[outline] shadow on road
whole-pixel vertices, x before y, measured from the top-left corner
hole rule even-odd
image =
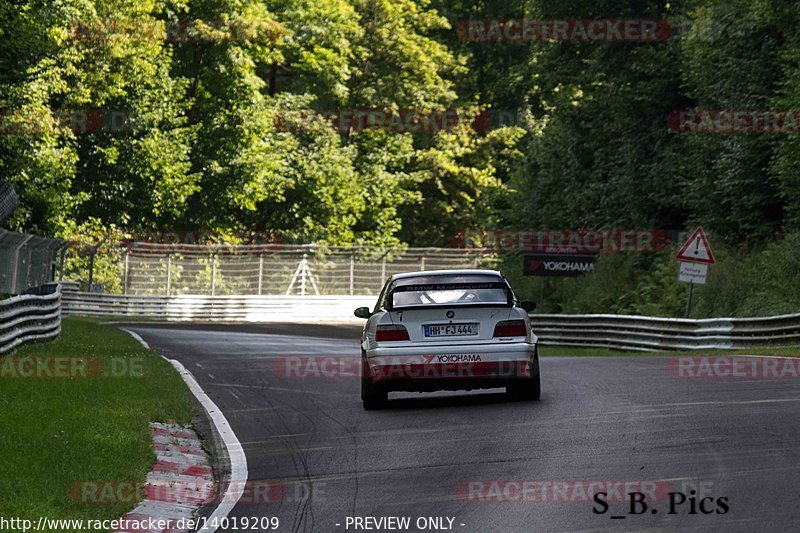
[[[500,404],[512,404],[529,405],[534,406],[540,403],[536,401],[519,401],[511,398],[503,392],[490,392],[492,393],[463,394],[433,395],[425,394],[415,397],[403,396],[399,398],[390,398],[384,410],[426,409],[435,408],[450,408],[485,405]]]

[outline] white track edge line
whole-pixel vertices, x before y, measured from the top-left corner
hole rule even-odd
[[[148,343],[139,335],[135,332],[124,328],[120,328],[121,330],[126,332],[130,335],[137,341],[146,349],[150,350],[151,349]]]
[[[231,471],[230,480],[225,495],[221,498],[221,502],[205,522],[205,526],[197,531],[211,533],[215,532],[220,521],[228,515],[242,497],[248,477],[247,459],[240,443],[223,413],[200,386],[192,374],[177,360],[169,359],[159,354],[163,358],[169,362],[178,372],[191,391],[206,411],[225,445],[231,465]],[[119,328],[129,334],[147,349],[150,349],[148,343],[136,333],[124,328]]]

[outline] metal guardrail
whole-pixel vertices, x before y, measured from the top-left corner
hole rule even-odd
[[[791,346],[800,344],[800,313],[760,318],[728,318],[694,319],[660,318],[639,316],[595,314],[591,315],[557,315],[531,314],[532,327],[544,345],[587,347],[604,347],[625,350],[648,351],[671,350],[742,349],[765,347]]]
[[[211,296],[201,295],[157,296],[140,296],[78,292],[76,283],[65,282],[66,286],[63,295],[63,310],[65,314],[97,317],[150,318],[172,321],[298,322],[355,322],[360,321],[352,314],[355,308],[361,306],[373,307],[376,297],[350,296]]]
[[[0,301],[0,354],[7,353],[23,343],[29,341],[53,338],[59,335],[61,330],[61,285],[53,284],[34,291],[38,294],[27,294]]]

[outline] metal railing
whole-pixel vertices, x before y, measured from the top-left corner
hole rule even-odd
[[[0,355],[9,352],[25,342],[37,340],[53,338],[59,335],[61,330],[61,285],[51,284],[32,291],[36,294],[27,294],[0,301]]]
[[[556,315],[532,314],[531,319],[532,327],[543,345],[586,347],[603,347],[624,350],[648,351],[671,350],[738,349],[786,346],[800,345],[800,313],[760,318],[721,318],[699,319],[660,318],[641,316],[613,315],[598,314],[594,315]]]
[[[207,296],[203,295],[147,296],[78,292],[76,282],[66,282],[63,297],[63,310],[65,314],[96,317],[149,318],[171,321],[224,321],[247,322],[356,322],[360,320],[353,316],[354,308],[362,306],[374,307],[376,297],[369,296],[257,296],[247,295]]]

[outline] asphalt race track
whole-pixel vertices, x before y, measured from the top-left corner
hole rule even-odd
[[[278,516],[282,532],[392,530],[355,528],[347,517],[410,517],[410,531],[418,531],[417,518],[444,517],[443,526],[459,532],[622,531],[799,531],[800,515],[800,379],[679,379],[668,374],[668,357],[544,357],[541,362],[543,393],[540,402],[510,402],[500,390],[436,394],[396,393],[388,410],[365,412],[361,406],[358,380],[342,356],[358,358],[358,330],[316,326],[229,326],[133,324],[127,327],[137,332],[159,353],[182,362],[226,415],[247,455],[250,482],[270,489],[248,491],[230,516],[251,517]],[[658,487],[646,513],[628,516],[629,501],[613,503],[605,514],[592,513],[599,506],[582,492],[593,480],[607,487],[627,481],[633,487]],[[701,497],[715,498],[709,514],[691,514],[688,500],[670,514],[666,493],[694,491]],[[304,377],[288,371],[286,356],[292,361],[335,362],[324,374],[304,365]],[[521,494],[521,481],[547,482],[540,491]],[[727,498],[728,512],[717,515],[719,497]],[[424,530],[448,530],[426,521]]]

